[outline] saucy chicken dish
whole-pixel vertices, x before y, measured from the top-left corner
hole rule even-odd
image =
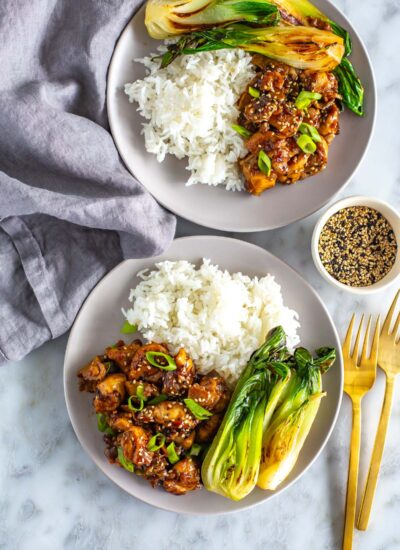
[[[238,101],[239,115],[238,124],[235,128],[245,139],[245,145],[249,152],[246,157],[239,161],[240,168],[244,176],[247,190],[257,196],[267,189],[272,188],[277,183],[290,184],[316,174],[326,167],[328,158],[328,146],[339,132],[339,111],[338,100],[342,99],[338,91],[338,80],[333,72],[297,69],[288,65],[269,59],[263,55],[255,54],[251,60],[257,68],[256,75]]]
[[[99,430],[104,433],[105,453],[110,463],[114,463],[145,478],[154,486],[160,485],[167,491],[178,496],[201,487],[200,471],[202,456],[218,430],[231,396],[224,379],[214,371],[206,375],[199,375],[192,360],[182,347],[174,357],[170,355],[168,348],[165,344],[151,343],[143,344],[139,339],[127,344],[121,340],[94,358],[79,371],[80,389],[94,394],[93,406],[97,416]]]

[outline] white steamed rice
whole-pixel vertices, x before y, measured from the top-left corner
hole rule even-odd
[[[236,162],[247,153],[242,139],[230,126],[236,122],[238,114],[236,103],[241,93],[254,74],[250,55],[240,49],[229,49],[219,51],[180,56],[164,69],[159,69],[160,59],[152,61],[152,56],[137,60],[143,63],[148,70],[147,77],[125,85],[125,92],[129,97],[130,102],[136,101],[139,105],[138,110],[142,116],[148,120],[143,126],[146,150],[157,155],[157,161],[162,162],[167,154],[175,155],[179,159],[187,157],[187,169],[192,172],[187,182],[188,185],[199,183],[214,185],[224,184],[229,190],[238,190],[243,188],[243,181]],[[160,52],[165,51],[165,47],[160,47]]]
[[[268,331],[278,325],[282,325],[288,337],[288,347],[292,349],[299,341],[297,334],[299,326],[297,313],[284,306],[280,285],[269,274],[261,278],[251,278],[240,273],[228,273],[204,258],[202,265],[198,268],[186,261],[166,261],[158,263],[153,271],[146,270],[138,274],[141,281],[129,294],[133,307],[123,312],[129,322],[136,325],[147,340],[167,343],[174,354],[183,346],[194,360],[198,371],[203,374],[215,369],[230,383],[234,383],[245,366],[252,352],[262,344]]]

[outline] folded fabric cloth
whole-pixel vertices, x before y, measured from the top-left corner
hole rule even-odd
[[[139,5],[138,0],[84,0],[77,2],[65,0],[0,0],[1,67],[0,92],[0,363],[21,358],[47,340],[59,336],[70,327],[82,302],[99,279],[123,258],[152,256],[162,252],[174,237],[175,218],[159,206],[140,184],[122,165],[108,128],[105,103],[107,69],[118,36]]]

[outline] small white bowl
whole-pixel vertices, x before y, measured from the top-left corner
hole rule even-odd
[[[311,243],[311,250],[314,263],[317,269],[324,279],[337,288],[356,294],[363,295],[370,294],[383,289],[387,287],[395,281],[400,275],[400,214],[386,202],[369,196],[352,196],[338,201],[325,211],[316,224],[313,233]],[[372,285],[363,287],[354,287],[343,284],[330,275],[323,265],[318,250],[319,237],[323,227],[330,217],[341,209],[355,206],[364,206],[372,208],[378,211],[385,217],[392,227],[396,237],[398,248],[395,262],[393,266],[386,276],[376,283]]]

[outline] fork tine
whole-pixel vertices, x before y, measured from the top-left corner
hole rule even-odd
[[[352,336],[355,319],[355,314],[353,314],[348,327],[345,339],[342,346],[342,351],[344,356],[349,357],[350,357],[351,345]]]
[[[396,306],[400,293],[400,289],[399,289],[391,305],[386,317],[382,326],[382,334],[386,334],[389,335],[390,333],[390,327],[394,313]]]
[[[397,317],[391,334],[392,334],[395,339],[399,329],[400,325],[400,312],[399,312]]]
[[[371,320],[372,316],[370,315],[368,319],[367,327],[365,333],[362,350],[361,357],[361,364],[368,358],[369,338],[371,324]]]
[[[379,341],[380,327],[380,316],[379,314],[376,322],[374,334],[372,344],[371,346],[370,361],[372,361],[375,368],[376,369],[377,362],[378,356]]]
[[[357,362],[357,360],[359,351],[359,347],[364,319],[364,313],[361,318],[354,346],[351,358]]]

